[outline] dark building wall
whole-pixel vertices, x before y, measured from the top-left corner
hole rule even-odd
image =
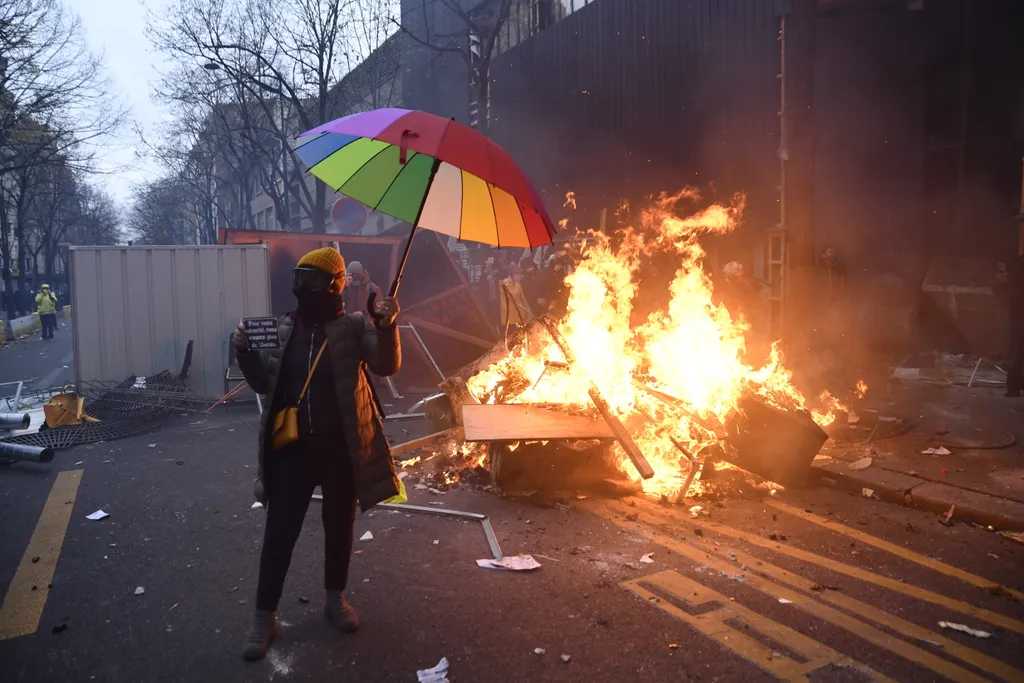
[[[756,0],[601,0],[563,19],[525,43],[496,58],[492,73],[492,136],[515,156],[555,207],[566,190],[574,190],[584,207],[615,207],[621,197],[636,201],[649,194],[691,185],[705,189],[713,185],[721,198],[740,190],[748,194],[747,225],[765,228],[777,222],[778,147],[779,49],[773,3]]]
[[[1024,2],[1017,0],[928,0],[927,7],[929,64],[926,97],[926,152],[924,176],[929,237],[925,243],[934,257],[965,256],[995,260],[1016,249],[1016,228],[1010,220],[1019,211],[1021,182],[1021,156],[1024,151]]]
[[[906,2],[835,2],[814,21],[814,218],[816,250],[830,244],[840,251],[867,302],[912,306],[921,280],[934,259],[952,256],[990,262],[1013,249],[1024,139],[1024,50],[1020,50],[1024,0],[925,0],[918,10]],[[496,58],[492,70],[492,137],[505,146],[537,184],[556,218],[566,190],[576,191],[582,209],[614,208],[620,198],[632,199],[686,185],[715,188],[720,198],[741,190],[747,194],[746,234],[778,223],[779,59],[777,3],[766,0],[598,0]],[[405,104],[466,120],[468,116],[468,73],[459,56],[430,53],[406,38],[413,57],[406,60]]]
[[[815,201],[816,249],[834,246],[857,280],[887,274],[902,282],[915,280],[926,265],[922,250],[924,223],[923,183],[926,55],[925,13],[901,10],[835,14],[819,17],[816,28],[815,83],[815,115],[818,123],[815,156]]]

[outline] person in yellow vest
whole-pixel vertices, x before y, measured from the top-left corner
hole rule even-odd
[[[57,301],[48,284],[42,284],[40,293],[35,298],[36,307],[39,314],[42,330],[42,340],[48,340],[53,339],[53,334],[56,327],[56,311]]]

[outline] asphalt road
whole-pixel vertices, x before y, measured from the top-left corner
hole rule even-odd
[[[0,346],[0,398],[15,395],[17,381],[25,381],[25,390],[34,389],[41,389],[74,382],[72,342],[72,333],[69,320],[58,317],[58,327],[51,341],[42,341],[38,332],[28,337]]]
[[[1024,609],[1011,591],[1020,591],[1024,545],[969,525],[942,526],[936,516],[822,489],[739,500],[703,501],[708,517],[639,500],[616,501],[571,497],[569,504],[551,507],[456,488],[439,496],[411,487],[412,503],[488,514],[505,555],[531,553],[544,566],[532,573],[479,569],[474,561],[490,554],[480,523],[377,509],[357,520],[357,535],[371,530],[374,540],[357,544],[349,595],[363,618],[363,629],[349,637],[331,631],[322,620],[321,526],[314,501],[294,557],[280,614],[281,632],[271,655],[260,663],[244,663],[239,650],[251,615],[264,511],[251,508],[256,408],[238,405],[207,416],[177,416],[158,433],[61,452],[50,467],[19,464],[0,470],[0,586],[7,592],[0,616],[0,679],[6,681],[373,681],[416,681],[416,672],[449,658],[451,683],[523,681],[694,681],[1024,680]],[[938,627],[943,620],[992,633],[984,639]],[[393,443],[415,436],[416,425],[391,425]],[[85,517],[100,508],[111,515],[98,522]]]

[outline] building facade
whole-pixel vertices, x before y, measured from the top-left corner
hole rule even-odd
[[[953,258],[989,262],[1015,247],[1021,156],[1024,151],[1024,55],[1016,35],[1024,20],[1024,3],[1007,0],[597,0],[588,2],[525,0],[515,3],[490,67],[489,133],[519,161],[557,215],[566,191],[575,191],[583,225],[597,226],[600,210],[690,184],[720,198],[742,191],[748,198],[744,224],[732,239],[721,244],[719,263],[738,258],[771,284],[775,298],[787,297],[799,317],[813,319],[824,303],[815,296],[821,249],[830,246],[840,252],[859,300],[869,302],[864,323],[906,335],[922,281],[939,260]],[[437,3],[420,12],[421,3],[405,0],[402,15],[407,27],[403,96],[406,105],[471,123],[474,113],[472,75],[461,56],[424,47],[425,38],[480,41]],[[781,324],[783,303],[773,304]]]

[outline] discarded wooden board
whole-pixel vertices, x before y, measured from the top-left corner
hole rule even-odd
[[[462,404],[461,409],[466,442],[574,439],[615,438],[613,431],[606,422],[592,419],[584,416],[571,415],[542,407],[526,405],[494,405]]]

